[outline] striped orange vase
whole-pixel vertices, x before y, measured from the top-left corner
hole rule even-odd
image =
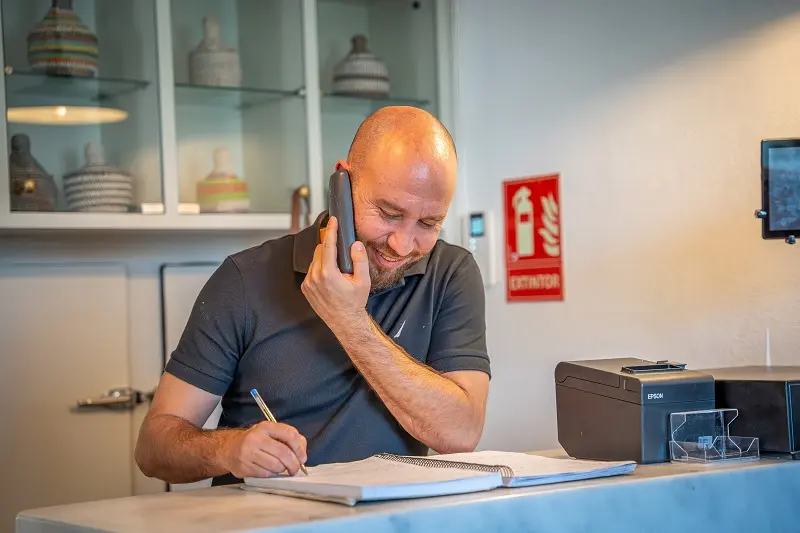
[[[52,0],[52,6],[43,19],[28,35],[28,58],[31,68],[51,75],[92,77],[97,75],[99,53],[97,36],[87,27],[82,22],[72,7],[72,0]]]
[[[197,184],[197,196],[201,213],[235,213],[248,212],[250,207],[250,199],[247,184],[237,176],[234,169],[230,152],[227,148],[219,148],[214,151],[214,167],[211,173]]]

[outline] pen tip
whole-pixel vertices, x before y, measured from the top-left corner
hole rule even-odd
[[[257,397],[257,392],[255,388],[254,388],[250,390],[251,395],[255,397],[256,395]]]

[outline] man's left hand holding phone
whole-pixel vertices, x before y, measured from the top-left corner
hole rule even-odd
[[[311,265],[301,287],[304,294],[315,311],[336,335],[338,328],[347,328],[367,318],[365,307],[371,286],[368,257],[363,244],[355,239],[352,193],[349,174],[344,165],[340,163],[330,180],[329,219],[320,243],[316,247]],[[352,274],[344,273],[341,267],[347,270],[347,262],[344,257],[339,257],[339,247],[336,243],[341,243],[343,248],[349,248],[349,258],[352,263]]]

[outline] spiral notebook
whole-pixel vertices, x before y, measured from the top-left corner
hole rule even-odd
[[[469,453],[447,454],[430,457],[403,456],[383,453],[355,462],[326,464],[308,468],[308,476],[301,474],[296,476],[282,475],[266,478],[246,478],[242,489],[354,505],[359,502],[451,495],[490,490],[501,487],[520,487],[626,474],[634,470],[636,463],[631,461],[613,462],[551,458],[515,452],[484,451]]]

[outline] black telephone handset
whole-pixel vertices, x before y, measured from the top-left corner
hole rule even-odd
[[[336,217],[338,224],[337,247],[337,260],[339,269],[342,273],[353,274],[353,269],[351,254],[351,248],[356,239],[355,233],[354,214],[350,176],[346,170],[340,168],[330,176],[329,189],[329,215]]]

